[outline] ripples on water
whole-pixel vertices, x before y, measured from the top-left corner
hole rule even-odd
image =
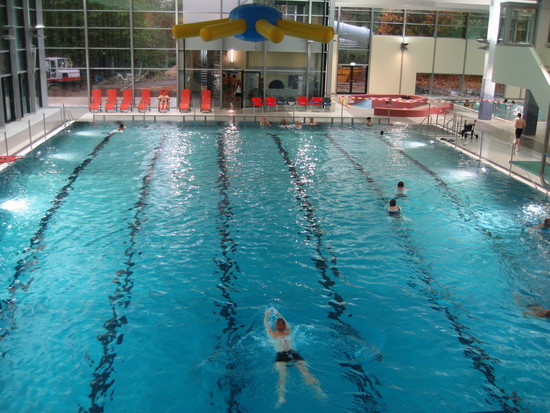
[[[535,412],[547,411],[545,395],[550,376],[547,346],[548,322],[522,315],[528,302],[548,303],[548,234],[525,231],[550,213],[545,197],[437,143],[432,143],[410,129],[388,128],[382,138],[377,127],[305,128],[300,131],[242,125],[184,126],[158,123],[144,126],[130,125],[124,133],[114,135],[89,163],[83,163],[111,129],[103,126],[77,127],[1,173],[0,198],[3,285],[0,350],[9,375],[2,381],[0,409],[25,411],[103,408],[107,411],[275,411],[277,374],[273,368],[274,349],[263,328],[263,310],[275,305],[292,324],[295,348],[304,356],[328,397],[320,400],[290,367],[286,408],[296,411],[473,411],[523,408]],[[406,197],[397,198],[403,213],[393,218],[384,211],[400,179],[409,187]],[[59,200],[49,217],[54,198]],[[62,197],[58,192],[70,182]]]

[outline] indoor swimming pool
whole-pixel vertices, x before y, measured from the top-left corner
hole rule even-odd
[[[1,364],[0,410],[10,412],[481,412],[549,412],[550,359],[549,344],[550,320],[529,315],[530,304],[550,308],[550,231],[528,229],[550,215],[546,196],[422,134],[422,129],[400,126],[387,128],[360,126],[262,127],[248,123],[135,123],[119,134],[112,124],[75,124],[0,173]],[[264,328],[264,312],[276,309],[290,322],[293,347],[304,359],[323,392],[304,382],[296,365],[289,364],[284,404],[279,404],[274,344]],[[408,191],[397,199],[401,214],[389,214],[386,206],[396,195],[396,182],[404,181]]]

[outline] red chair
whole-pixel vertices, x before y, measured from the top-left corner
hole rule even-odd
[[[305,106],[306,110],[308,105],[308,101],[307,97],[303,96],[298,96],[297,99],[297,104],[300,106]]]
[[[211,91],[209,90],[203,90],[201,93],[201,112],[210,112],[211,110]]]
[[[121,112],[125,112],[132,111],[133,107],[133,98],[132,89],[124,89],[123,91],[123,95],[122,102],[120,105],[119,109]]]
[[[89,110],[92,112],[97,112],[101,111],[102,91],[99,89],[93,89],[91,95],[91,102],[89,106]]]
[[[191,93],[190,89],[182,89],[181,92],[181,96],[179,108],[180,112],[188,112],[190,111]]]
[[[139,104],[138,105],[138,111],[140,112],[144,112],[150,110],[150,89],[143,89],[141,93],[141,99]]]
[[[107,94],[107,101],[105,105],[105,112],[113,112],[117,110],[118,102],[117,90],[115,89],[108,89]]]
[[[253,107],[254,113],[256,108],[257,107],[261,107],[263,111],[263,102],[262,98],[256,97],[252,97],[251,100]]]
[[[322,107],[322,103],[323,99],[320,97],[312,97],[310,100],[310,105],[313,107],[318,107],[319,109]]]
[[[265,102],[268,107],[268,111],[269,111],[269,107],[271,106],[275,107],[275,110],[277,110],[277,99],[273,97],[266,97],[265,100]]]
[[[168,112],[170,108],[170,98],[168,89],[163,88],[159,91],[158,104],[158,111],[161,112]]]

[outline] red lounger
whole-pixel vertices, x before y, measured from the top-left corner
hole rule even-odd
[[[277,99],[273,97],[266,97],[265,100],[266,105],[268,106],[268,111],[270,106],[274,106],[277,111]]]
[[[133,101],[132,89],[124,89],[123,92],[123,97],[122,102],[119,108],[120,112],[127,112],[132,110],[133,108],[132,99]]]
[[[307,109],[308,104],[308,100],[307,97],[303,96],[298,96],[297,99],[297,104],[301,106],[305,106]]]
[[[211,110],[211,91],[209,90],[203,90],[201,93],[201,111],[204,112],[210,112]]]
[[[263,102],[262,98],[256,97],[252,97],[251,100],[253,107],[254,112],[256,107],[261,107],[263,111]]]
[[[138,105],[138,111],[140,112],[144,112],[150,110],[150,89],[143,89],[141,95],[141,99],[139,104]]]
[[[105,112],[113,112],[117,110],[117,105],[118,101],[117,90],[115,89],[108,89],[107,94],[107,101],[105,107]]]
[[[180,112],[186,112],[190,111],[190,106],[191,96],[190,89],[182,89],[181,92],[181,98],[179,108]]]
[[[93,89],[91,95],[91,102],[89,106],[89,110],[92,112],[97,112],[101,111],[102,90],[98,89]]]
[[[310,105],[313,106],[315,106],[321,108],[322,106],[322,98],[320,97],[312,97],[310,101]]]

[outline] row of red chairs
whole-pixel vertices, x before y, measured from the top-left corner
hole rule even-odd
[[[312,97],[309,101],[306,96],[298,96],[295,102],[298,106],[302,106],[306,108],[309,106],[314,107],[320,107],[318,108],[324,107],[323,98],[319,97]],[[265,104],[268,108],[280,106],[282,104],[279,100],[274,97],[269,97],[269,96],[265,98]],[[258,97],[252,97],[251,100],[253,108],[260,107],[263,109],[264,103],[263,99]],[[285,102],[288,104],[291,102]]]
[[[133,95],[131,89],[124,89],[121,103],[118,105],[118,93],[117,89],[107,89],[107,98],[104,108],[105,112],[114,112],[118,110],[122,112],[127,112],[133,110]],[[92,112],[98,112],[102,110],[102,89],[93,89],[91,95],[91,102],[88,109]],[[150,109],[150,89],[143,89],[141,93],[141,98],[138,104],[138,109],[141,113]]]
[[[188,89],[181,89],[181,95],[179,108],[180,112],[186,112],[190,111],[191,99],[191,91]],[[203,112],[211,112],[211,90],[202,90],[201,93],[201,103],[200,110]]]
[[[123,96],[120,105],[118,105],[118,93],[116,89],[107,89],[107,100],[104,107],[105,112],[113,112],[118,110],[122,112],[132,111],[133,107],[132,90],[128,89],[123,90]],[[93,89],[91,95],[91,102],[88,109],[92,112],[98,112],[102,110],[102,89]],[[150,89],[143,89],[141,93],[141,97],[137,107],[138,111],[143,112],[150,110],[151,100],[151,93]],[[182,88],[179,109],[182,113],[190,110],[191,102],[191,90]],[[203,90],[201,93],[201,112],[211,112],[211,90]],[[167,89],[161,89],[159,93],[159,111],[169,111],[169,99],[163,98],[164,95],[169,97],[169,93]]]

